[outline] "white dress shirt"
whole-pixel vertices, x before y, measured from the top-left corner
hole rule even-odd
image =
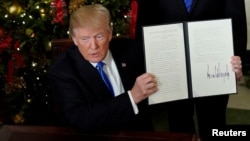
[[[124,93],[124,89],[119,73],[114,60],[110,51],[108,51],[106,56],[103,61],[106,65],[105,64],[103,68],[109,79],[112,85],[114,92],[115,96],[117,96],[123,93]],[[134,110],[134,113],[137,114],[138,114],[139,111],[137,106],[133,99],[130,91],[128,91],[129,97]],[[90,63],[95,67],[96,67],[97,63]]]

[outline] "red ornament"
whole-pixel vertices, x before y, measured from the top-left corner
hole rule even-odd
[[[66,2],[63,0],[53,0],[51,3],[52,15],[54,16],[53,18],[53,22],[56,23],[60,23],[64,24],[64,18],[67,17],[67,11]]]
[[[10,34],[7,36],[7,37],[1,40],[0,41],[0,49],[4,49],[9,48],[12,41],[12,38]]]
[[[4,36],[4,30],[1,26],[0,28],[0,38],[3,38]]]
[[[19,70],[17,69],[25,67],[24,60],[23,61],[23,56],[17,52],[15,53],[13,53],[11,57],[13,58],[9,60],[8,63],[7,70],[7,74],[6,79],[7,83],[11,83],[13,80],[16,70]]]
[[[137,15],[138,5],[137,0],[132,0],[131,5],[131,14],[130,12],[131,16],[130,14],[131,19],[130,24],[130,34],[131,38],[135,38],[135,31],[136,23]]]

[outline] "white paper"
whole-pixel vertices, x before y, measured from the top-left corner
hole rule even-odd
[[[193,97],[198,97],[216,95],[236,93],[237,92],[236,85],[235,74],[232,70],[230,62],[233,55],[234,54],[233,49],[232,28],[230,19],[223,20],[203,21],[188,23],[189,41],[190,55],[191,67],[191,74],[187,74],[186,58],[185,52],[184,29],[183,23],[149,26],[143,27],[144,44],[146,64],[146,71],[155,75],[157,78],[159,91],[149,97],[149,105],[154,104],[184,99],[189,98],[188,91],[190,88],[193,92]],[[191,77],[192,86],[188,89],[187,75]]]
[[[236,81],[235,74],[232,70],[230,61],[232,56],[234,55],[233,48],[232,28],[230,19],[226,19],[222,20],[217,20],[202,22],[188,22],[189,40],[190,55],[191,65],[191,72],[192,80],[193,96],[196,97],[216,95],[223,94],[229,94],[236,93]]]
[[[183,28],[182,24],[172,24],[170,25],[165,25],[150,27],[143,27],[144,35],[144,40],[146,63],[146,68],[147,72],[154,74],[157,78],[159,88],[158,92],[154,94],[149,97],[149,104],[161,103],[163,102],[176,100],[181,99],[187,99],[188,95],[186,71],[185,52],[184,43]]]

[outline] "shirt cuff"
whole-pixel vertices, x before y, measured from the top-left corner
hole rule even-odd
[[[128,94],[133,108],[135,114],[138,114],[139,112],[139,110],[137,106],[132,97],[131,91],[128,91]]]

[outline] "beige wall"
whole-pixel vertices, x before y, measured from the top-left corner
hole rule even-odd
[[[250,0],[245,0],[246,11],[247,17],[247,21],[248,35],[248,42],[247,49],[250,50]]]

